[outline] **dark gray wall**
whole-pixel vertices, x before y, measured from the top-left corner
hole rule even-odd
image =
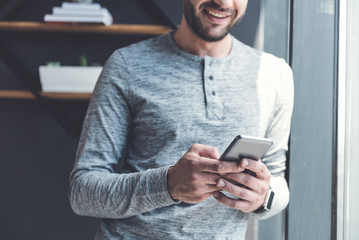
[[[68,177],[72,167],[78,140],[78,133],[68,133],[56,120],[45,106],[34,100],[18,100],[0,99],[0,187],[1,191],[0,204],[0,239],[93,239],[98,220],[92,218],[76,216],[70,208],[67,197],[68,185]],[[103,63],[114,50],[133,42],[148,38],[150,36],[105,35],[70,33],[28,33],[0,32],[0,46],[8,50],[20,63],[26,73],[33,79],[35,87],[40,88],[38,77],[38,66],[48,61],[60,61],[64,64],[77,64],[79,55],[86,54],[91,62]],[[126,0],[110,1],[110,0],[97,1],[109,9],[113,15],[115,23],[132,23],[165,24],[165,18],[160,16],[145,0],[130,1]],[[44,13],[50,13],[53,6],[59,6],[62,1],[54,1],[38,0],[26,1],[25,8],[17,10],[9,15],[7,11],[20,0],[1,1],[0,17],[4,20],[27,21],[42,21]],[[259,1],[250,1],[246,18],[233,30],[233,34],[249,45],[253,44],[258,21]],[[87,101],[51,101],[57,113],[68,118],[71,125],[75,127],[82,122],[87,106]],[[24,85],[0,58],[0,89],[27,89]],[[169,16],[179,23],[181,16],[181,0],[172,1],[156,0],[165,9]]]

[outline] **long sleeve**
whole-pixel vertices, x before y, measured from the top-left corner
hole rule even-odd
[[[271,187],[275,194],[270,211],[256,216],[262,219],[266,219],[282,211],[289,204],[289,191],[287,183],[284,177],[284,173],[286,161],[286,153],[288,149],[288,144],[289,138],[294,97],[293,76],[290,67],[281,59],[280,64],[281,67],[274,67],[269,64],[265,65],[268,67],[273,67],[273,69],[281,71],[277,87],[277,93],[275,107],[272,116],[271,123],[266,132],[266,137],[273,140],[273,145],[262,160],[266,165],[272,174],[271,183]]]
[[[131,120],[131,110],[128,101],[128,81],[129,74],[126,68],[126,64],[120,53],[115,52],[106,63],[100,77],[89,105],[88,112],[85,119],[77,154],[75,166],[70,177],[70,187],[69,196],[71,205],[76,214],[106,218],[124,218],[157,208],[167,206],[175,203],[168,194],[167,185],[167,166],[145,171],[130,173],[116,173],[116,168],[120,165],[124,165],[123,159]]]

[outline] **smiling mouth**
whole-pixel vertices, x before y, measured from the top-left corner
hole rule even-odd
[[[229,16],[222,14],[221,14],[217,12],[211,11],[207,11],[208,14],[214,17],[219,18],[225,18]]]

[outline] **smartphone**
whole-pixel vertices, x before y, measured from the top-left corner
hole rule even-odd
[[[242,160],[240,159],[247,158],[257,160],[261,159],[262,157],[272,145],[273,141],[269,139],[265,138],[254,137],[250,136],[238,135],[234,139],[224,152],[220,157],[219,160],[225,161],[238,162]]]

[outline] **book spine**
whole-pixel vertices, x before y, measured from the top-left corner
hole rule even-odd
[[[107,9],[103,9],[87,11],[77,10],[69,10],[55,7],[53,10],[53,15],[60,16],[85,16],[101,17],[111,18],[112,20],[112,16]]]
[[[65,9],[82,9],[87,10],[94,9],[92,10],[101,9],[101,5],[97,3],[77,3],[67,2],[63,2],[61,6]]]
[[[47,22],[73,22],[92,23],[102,23],[108,26],[112,24],[113,20],[108,18],[102,17],[88,17],[74,16],[68,17],[70,16],[60,16],[48,14],[47,13],[44,17],[44,21]]]

